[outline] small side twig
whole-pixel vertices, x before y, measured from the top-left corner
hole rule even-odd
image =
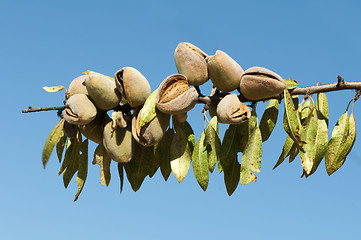
[[[64,105],[66,106],[57,107],[53,107],[39,108],[33,108],[30,106],[26,109],[22,110],[22,113],[28,113],[35,112],[46,111],[57,110],[61,111],[65,109],[68,106]]]

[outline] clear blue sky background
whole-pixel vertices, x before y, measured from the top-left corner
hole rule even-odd
[[[279,156],[286,136],[279,121],[270,140],[263,145],[262,167],[256,183],[238,187],[231,197],[227,195],[223,181],[223,174],[212,173],[207,191],[203,192],[197,183],[191,170],[182,184],[177,183],[173,175],[164,183],[159,170],[152,179],[147,178],[138,192],[134,193],[126,182],[124,192],[120,195],[116,164],[112,165],[112,180],[108,188],[99,184],[99,166],[90,166],[87,182],[79,200],[74,203],[73,198],[78,186],[73,179],[68,189],[64,189],[61,177],[57,177],[59,166],[55,154],[44,171],[41,161],[42,148],[48,134],[58,120],[55,111],[22,115],[21,110],[28,107],[60,106],[65,92],[51,94],[44,91],[43,86],[68,85],[72,79],[88,69],[111,75],[124,66],[135,66],[149,79],[153,91],[166,76],[177,72],[172,53],[179,42],[186,41],[193,43],[211,56],[218,49],[225,51],[245,69],[254,66],[261,66],[271,69],[285,78],[293,77],[303,86],[335,82],[339,73],[346,80],[361,80],[361,2],[357,0],[331,1],[104,1],[26,1],[0,0],[0,44],[1,93],[0,144],[1,156],[0,239],[236,239],[361,239],[361,189],[361,143],[358,139],[344,166],[332,176],[327,176],[323,162],[315,175],[307,179],[299,178],[302,172],[299,157],[291,164],[285,163],[275,170],[271,170]],[[328,94],[330,109],[330,132],[354,95],[352,90]],[[203,126],[200,106],[192,110],[189,119],[198,138]],[[356,121],[360,121],[361,101],[355,104]],[[258,115],[262,115],[264,104],[259,104]],[[210,85],[201,88],[206,92]]]

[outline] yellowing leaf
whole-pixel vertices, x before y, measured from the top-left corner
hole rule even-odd
[[[261,164],[262,148],[262,137],[261,132],[259,128],[255,128],[251,134],[247,144],[244,150],[241,160],[241,171],[240,169],[241,184],[245,185],[251,182],[256,182],[257,178],[255,174],[253,173],[255,172],[259,173],[260,171]]]
[[[63,86],[54,86],[48,87],[44,86],[43,89],[48,92],[56,92],[60,91],[64,89],[66,90],[67,89]]]
[[[205,137],[205,132],[203,131],[195,146],[192,157],[193,161],[193,169],[196,179],[203,190],[205,191],[207,188],[209,180],[209,166],[207,156],[207,149],[204,143]]]
[[[207,155],[209,166],[209,171],[212,173],[216,165],[219,160],[220,155],[221,143],[219,136],[218,129],[218,121],[216,116],[214,116],[209,123],[206,130],[205,135],[205,140],[204,140],[207,151]]]
[[[259,127],[261,131],[262,136],[262,140],[263,142],[267,140],[270,136],[274,128],[277,121],[279,108],[279,103],[277,99],[271,99],[266,109],[265,110],[260,122],[260,126]]]
[[[170,164],[172,171],[179,183],[181,183],[184,179],[187,174],[188,173],[191,162],[192,153],[190,149],[190,145],[193,139],[189,140],[190,136],[186,133],[184,129],[184,125],[177,125],[176,123],[176,132],[172,140],[170,152],[171,160]]]
[[[43,149],[42,156],[42,162],[44,167],[44,169],[46,165],[54,148],[55,144],[59,142],[61,138],[63,133],[62,130],[64,121],[65,120],[61,119],[52,130],[48,136],[45,144]]]
[[[313,165],[315,161],[316,155],[316,137],[318,132],[317,123],[318,123],[317,118],[317,113],[315,108],[313,108],[312,111],[306,121],[301,132],[301,137],[307,144],[304,145],[304,151],[301,151],[300,154],[301,162],[306,174],[310,174]]]
[[[342,165],[342,159],[340,159],[341,154],[342,156],[342,151],[346,143],[347,137],[348,139],[349,125],[349,117],[347,112],[343,113],[345,114],[342,114],[334,128],[332,132],[332,136],[329,142],[327,150],[325,156],[325,160],[326,168],[328,175],[330,175],[339,169]]]
[[[317,118],[317,134],[316,134],[314,146],[315,146],[315,158],[312,167],[311,171],[309,174],[305,173],[306,178],[307,177],[315,172],[324,156],[327,149],[328,143],[328,105],[326,95],[323,93],[319,93],[317,96],[316,108]]]
[[[142,108],[140,115],[140,119],[139,121],[140,127],[142,127],[146,124],[148,123],[155,118],[157,114],[156,111],[156,98],[158,90],[157,88],[156,90],[151,93],[146,100]]]
[[[81,145],[81,152],[79,160],[78,171],[76,181],[78,184],[78,190],[75,196],[74,201],[78,201],[77,200],[83,188],[87,177],[88,167],[88,139],[86,139]]]
[[[104,147],[103,144],[99,144],[95,150],[94,152],[94,156],[92,164],[94,165],[97,164],[100,166],[100,176],[101,182],[99,182],[103,185],[108,186],[110,181],[111,177],[110,169],[111,159]]]
[[[289,79],[283,79],[285,80],[287,89],[293,89],[299,86],[299,85],[296,81],[291,78]]]
[[[288,135],[302,148],[302,147],[304,143],[301,139],[300,134],[301,124],[299,115],[296,108],[295,107],[293,100],[288,90],[286,89],[285,88],[284,93],[285,109],[283,126]]]

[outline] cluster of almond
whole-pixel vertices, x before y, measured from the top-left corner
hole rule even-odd
[[[169,125],[171,115],[175,116],[179,122],[185,121],[187,117],[186,113],[196,105],[199,95],[196,89],[190,86],[200,86],[210,79],[215,87],[222,92],[229,92],[238,89],[245,98],[255,101],[281,94],[286,87],[285,81],[278,75],[267,69],[259,67],[254,67],[244,71],[238,63],[225,53],[218,50],[215,55],[209,56],[195,46],[189,43],[180,43],[175,50],[175,61],[178,73],[167,77],[160,85],[156,93],[156,114],[153,119],[145,124],[140,124],[140,118],[144,103],[151,94],[151,88],[146,78],[137,70],[131,67],[125,67],[116,72],[114,79],[101,74],[89,71],[72,81],[66,94],[66,108],[63,113],[65,120],[63,130],[68,137],[74,137],[79,130],[85,137],[99,144],[103,144],[109,155],[115,161],[124,163],[131,160],[134,146],[134,139],[144,146],[151,146],[157,144],[162,138]],[[210,107],[210,116],[217,116],[219,122],[233,124],[240,123],[248,120],[251,114],[249,108],[241,102],[236,94],[229,94]],[[132,112],[122,112],[116,110],[122,101],[126,101],[133,108]],[[108,116],[107,111],[115,109],[111,117]]]

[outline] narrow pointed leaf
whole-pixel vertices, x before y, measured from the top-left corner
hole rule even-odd
[[[339,169],[339,168],[342,164],[340,165],[339,159],[346,142],[348,136],[349,126],[349,117],[347,112],[343,113],[345,114],[342,114],[334,128],[332,132],[332,136],[329,142],[327,150],[325,156],[325,160],[326,168],[328,175],[330,175]]]
[[[170,153],[171,145],[174,135],[174,130],[170,128],[165,132],[165,133],[162,139],[157,146],[156,151],[156,155],[159,159],[160,165],[160,169],[163,177],[166,182],[169,177],[169,176],[172,171],[170,164],[171,158]]]
[[[274,169],[280,165],[290,154],[291,149],[294,143],[294,142],[290,137],[288,134],[284,145],[283,148],[282,152],[277,162],[273,168]]]
[[[256,182],[257,178],[258,177],[254,174],[260,172],[261,163],[262,149],[262,137],[261,132],[259,128],[255,128],[251,134],[247,144],[244,150],[241,160],[241,176],[240,174],[241,180],[241,184],[245,185],[251,182]]]
[[[67,161],[64,160],[64,164],[66,162],[68,163],[66,164],[63,172],[63,180],[65,188],[67,188],[67,187],[75,173],[78,171],[79,165],[80,154],[82,141],[81,139],[81,135],[79,133],[77,137],[77,138],[74,139],[72,143],[73,143],[73,147],[71,153],[67,156],[71,156],[67,159]]]
[[[356,137],[356,125],[355,118],[353,113],[352,112],[349,118],[349,129],[347,137],[342,149],[340,155],[337,160],[337,167],[340,168],[344,163],[348,154],[349,154],[354,144]]]
[[[157,115],[156,110],[156,98],[158,89],[157,89],[151,93],[146,100],[142,108],[142,110],[140,114],[140,118],[139,122],[141,128],[142,127],[146,124],[153,120],[156,116]]]
[[[81,145],[81,154],[79,160],[78,172],[77,176],[76,181],[78,184],[78,190],[75,196],[74,201],[78,201],[77,200],[83,188],[87,177],[88,167],[88,139],[86,139]]]
[[[278,116],[279,108],[279,103],[277,99],[271,99],[266,109],[265,110],[261,119],[259,128],[260,128],[262,136],[262,140],[263,142],[267,140],[270,136],[276,124]]]
[[[171,168],[174,175],[180,184],[183,181],[189,170],[189,169],[191,162],[192,152],[190,149],[190,145],[192,145],[192,139],[190,139],[191,143],[189,143],[189,135],[186,135],[186,134],[182,127],[178,127],[174,136],[172,140],[170,151],[171,162],[170,163]],[[192,151],[194,149],[194,145],[193,144],[193,148]]]
[[[61,134],[62,135],[59,140],[57,144],[56,145],[56,150],[59,161],[60,164],[62,160],[62,157],[65,146],[67,138],[68,137],[64,135],[63,130]]]
[[[316,171],[321,161],[325,155],[327,149],[328,143],[328,105],[326,95],[323,93],[319,93],[317,96],[316,110],[317,114],[317,133],[315,139],[315,157],[314,162],[312,166],[311,172],[309,174],[305,174],[306,178],[312,174]]]
[[[203,190],[206,191],[208,185],[209,179],[209,166],[207,156],[207,148],[204,143],[205,137],[205,132],[203,131],[195,146],[192,156],[193,162],[193,169],[195,176],[196,179]]]
[[[241,171],[239,162],[237,160],[237,155],[233,156],[231,157],[233,157],[233,161],[230,162],[233,164],[226,169],[224,169],[224,178],[227,192],[230,197],[234,192],[237,187],[238,187],[240,179],[240,171]]]
[[[230,124],[225,133],[223,139],[221,146],[220,162],[223,169],[224,170],[229,168],[233,166],[234,165],[233,161],[237,161],[237,152],[239,152],[240,140],[237,136],[238,125],[234,124]]]
[[[192,153],[195,145],[195,136],[192,128],[190,124],[186,121],[187,122],[181,123],[182,127],[182,128],[184,132],[187,137],[188,145],[191,153]]]
[[[104,147],[103,144],[99,144],[95,150],[94,152],[94,156],[92,164],[94,165],[97,164],[100,166],[100,178],[101,182],[99,182],[103,185],[108,186],[111,179],[111,175],[110,170],[111,159]]]
[[[61,138],[63,132],[62,131],[64,120],[65,119],[61,119],[52,130],[48,136],[45,144],[43,149],[42,156],[42,162],[44,167],[44,169],[48,161],[56,143],[58,143]]]
[[[299,153],[300,152],[299,147],[299,145],[298,144],[294,142],[291,148],[289,158],[289,163],[292,163]]]
[[[124,165],[129,183],[130,183],[133,190],[135,192],[139,190],[144,180],[147,176],[149,173],[149,169],[152,159],[151,155],[153,151],[153,148],[149,147],[145,147],[136,142],[135,143],[135,147],[133,155],[131,161]]]
[[[284,93],[285,108],[284,119],[284,123],[283,125],[285,130],[290,137],[302,148],[302,147],[304,143],[301,139],[300,134],[301,124],[299,115],[297,109],[296,109],[292,98],[288,90],[286,89],[285,88]]]
[[[303,125],[305,124],[307,119],[311,114],[313,110],[314,107],[313,106],[310,97],[308,100],[304,102],[300,110],[301,110],[300,113],[300,117],[301,125]]]
[[[315,108],[313,108],[312,111],[307,118],[305,122],[304,126],[302,126],[301,137],[307,144],[304,145],[304,151],[300,151],[300,157],[303,169],[304,169],[306,174],[310,174],[313,165],[315,161],[316,155],[316,140],[318,128],[317,127],[317,113]]]
[[[118,163],[118,172],[120,180],[120,192],[121,194],[123,190],[124,180],[124,164],[122,163]]]
[[[205,134],[205,143],[207,151],[207,154],[209,166],[209,171],[212,173],[216,165],[219,160],[221,146],[221,142],[219,137],[218,128],[218,121],[216,116],[211,119],[211,120],[208,125]]]
[[[147,154],[147,157],[149,161],[149,168],[148,175],[151,179],[157,171],[160,166],[160,162],[158,157],[157,159],[155,156],[155,146],[151,146],[146,148],[147,149],[145,154]]]
[[[56,92],[60,91],[64,89],[67,89],[63,86],[56,86],[48,87],[44,86],[43,89],[48,92]]]

